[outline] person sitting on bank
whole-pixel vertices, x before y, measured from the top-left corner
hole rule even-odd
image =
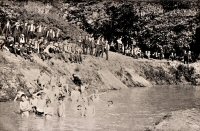
[[[23,118],[24,117],[29,117],[30,105],[30,104],[25,95],[26,94],[22,94],[21,97],[20,108],[20,112]]]

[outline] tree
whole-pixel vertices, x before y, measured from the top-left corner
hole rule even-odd
[[[160,3],[166,11],[168,11],[176,9],[190,9],[191,5],[191,2],[189,1],[173,0],[160,0]]]

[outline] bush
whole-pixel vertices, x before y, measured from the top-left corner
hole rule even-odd
[[[191,2],[187,1],[175,0],[160,0],[160,3],[166,11],[168,11],[176,9],[190,9],[191,7]]]
[[[187,82],[191,82],[191,84],[196,85],[197,81],[196,83],[195,68],[193,67],[186,66],[181,64],[181,66],[180,64],[177,68],[176,75],[176,79],[180,81],[181,83],[181,77],[184,77]]]
[[[167,84],[175,84],[176,82],[176,80],[175,80],[173,75],[168,74],[163,68],[159,67],[158,68],[152,67],[151,66],[149,67],[144,69],[144,73],[147,79],[151,81],[153,81],[157,84],[162,84],[160,85]]]

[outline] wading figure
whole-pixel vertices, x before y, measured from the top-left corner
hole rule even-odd
[[[21,96],[20,109],[20,111],[22,115],[22,117],[29,117],[30,105],[30,104],[25,95],[23,93]]]
[[[80,99],[81,96],[80,95],[79,87],[77,85],[73,91],[71,91],[72,108],[76,111],[77,109],[78,103]]]
[[[51,105],[51,101],[52,100],[48,99],[46,101],[46,106],[44,108],[44,115],[46,119],[50,119],[54,114],[54,110],[52,106]]]
[[[58,102],[58,106],[57,113],[58,117],[65,117],[65,105],[64,98],[66,97],[61,94],[59,94]]]
[[[38,93],[37,95],[38,99],[36,109],[36,113],[34,113],[38,116],[43,116],[44,114],[44,108],[46,104],[46,101],[44,99],[44,94],[42,93]]]

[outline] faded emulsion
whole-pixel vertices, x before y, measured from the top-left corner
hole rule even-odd
[[[117,0],[0,0],[0,131],[108,131],[181,131],[196,131],[200,130],[200,87],[200,65],[199,61],[200,57],[200,13],[199,9],[200,5],[200,0],[129,0],[127,1]]]

